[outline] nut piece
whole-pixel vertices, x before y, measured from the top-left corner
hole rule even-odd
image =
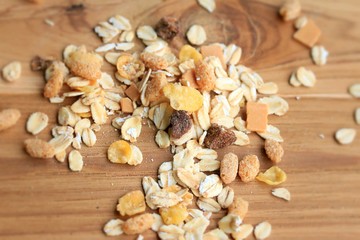
[[[262,240],[268,238],[270,236],[272,228],[271,224],[269,222],[265,221],[266,222],[262,222],[257,225],[254,230],[254,234],[257,240]]]
[[[266,139],[268,140],[265,140],[265,148],[264,146],[267,155],[273,163],[277,163],[281,162],[282,158],[284,154],[284,151],[281,145],[276,141],[270,139]]]
[[[301,6],[299,1],[297,0],[287,0],[281,8],[280,7],[279,13],[282,17],[284,21],[287,21],[292,20],[296,18],[300,15],[301,11]]]
[[[214,89],[215,87],[215,83],[216,79],[214,71],[214,68],[209,64],[203,60],[196,62],[195,70],[196,78],[196,83],[201,91],[210,91]]]
[[[161,70],[166,69],[169,65],[168,61],[163,57],[158,56],[152,53],[147,52],[143,52],[140,56],[141,60],[144,62],[145,66],[153,70]]]
[[[69,162],[69,168],[73,171],[81,171],[83,167],[83,158],[79,151],[75,150],[72,150],[69,154],[68,160]]]
[[[192,25],[188,31],[187,32],[186,36],[190,43],[194,45],[200,45],[204,43],[207,39],[206,33],[204,28],[202,26],[198,25]]]
[[[121,226],[122,228],[123,221],[119,219],[110,219],[105,225],[103,229],[104,233],[108,236],[118,236],[122,234],[123,232]]]
[[[337,130],[335,136],[336,140],[341,144],[343,144],[343,145],[352,143],[355,138],[356,134],[356,130],[352,128],[344,128]]]
[[[239,175],[242,181],[245,182],[249,182],[254,180],[258,174],[259,172],[260,164],[257,156],[255,155],[247,155],[240,161],[239,168]]]
[[[171,116],[170,120],[171,128],[171,137],[174,138],[178,139],[190,130],[192,126],[192,121],[190,117],[187,113],[186,111],[180,110],[178,111],[174,111]]]
[[[204,143],[205,147],[213,149],[218,149],[223,148],[232,144],[236,141],[236,136],[234,132],[230,130],[228,130],[216,124],[212,124],[210,128],[208,129],[207,134],[204,140]]]
[[[222,208],[226,209],[227,208],[233,203],[234,199],[234,190],[228,186],[226,186],[226,187],[222,189],[221,193],[219,194],[217,198],[218,202]]]
[[[40,112],[36,112],[31,114],[26,124],[26,128],[28,132],[33,134],[34,135],[38,134],[39,133],[48,125],[48,116],[44,113]]]
[[[32,157],[35,158],[42,158],[47,159],[45,158],[50,158],[54,157],[55,153],[55,150],[53,146],[47,142],[43,140],[39,139],[26,139],[24,143],[26,152]]]
[[[235,196],[234,199],[233,203],[228,207],[228,214],[234,214],[238,216],[243,220],[245,217],[248,211],[248,209],[249,203],[243,199],[239,196]]]
[[[226,154],[221,162],[220,169],[220,176],[222,181],[226,184],[228,184],[235,180],[238,170],[239,163],[238,162],[238,156],[233,153],[230,153]]]
[[[77,50],[71,53],[70,53],[69,57],[65,59],[65,61],[66,65],[70,68],[71,72],[75,75],[92,81],[95,81],[101,77],[101,67],[103,63],[102,59],[97,56],[97,55],[93,53],[89,53],[79,50]]]
[[[360,83],[355,84],[351,85],[349,89],[349,93],[354,97],[356,98],[360,98]]]
[[[326,64],[329,53],[324,47],[325,46],[317,45],[313,47],[312,46],[311,53],[312,59],[316,65],[317,65],[321,66]]]
[[[179,22],[176,18],[168,16],[161,18],[157,25],[156,26],[155,30],[156,30],[157,35],[165,40],[172,40],[179,32],[180,31]]]
[[[132,149],[129,143],[123,140],[118,140],[120,141],[113,142],[108,149],[107,156],[110,161],[114,163],[126,163],[131,159],[132,155]]]
[[[272,190],[272,195],[276,197],[281,198],[287,201],[290,201],[291,196],[289,191],[285,188],[276,188]]]
[[[0,112],[0,131],[2,131],[11,127],[15,125],[19,119],[21,115],[20,111],[17,109],[5,109],[1,111]]]
[[[12,82],[20,78],[21,74],[22,66],[21,68],[21,63],[17,61],[15,61],[6,65],[2,70],[2,74],[4,79],[9,82]]]
[[[130,235],[143,233],[145,231],[151,228],[152,224],[156,221],[155,220],[152,214],[148,213],[144,213],[146,214],[142,214],[129,219],[122,225],[122,229],[124,233]]]
[[[146,208],[144,194],[139,190],[135,191],[133,191],[128,193],[121,197],[118,201],[117,210],[121,215],[122,216],[128,215],[129,216],[135,215],[135,214],[144,212]]]

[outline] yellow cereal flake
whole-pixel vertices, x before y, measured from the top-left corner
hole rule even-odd
[[[130,160],[132,156],[132,152],[131,147],[129,143],[123,140],[119,140],[111,144],[109,148],[108,149],[108,158],[111,162],[116,163],[126,163]]]
[[[169,99],[170,99],[170,103],[171,107],[177,110],[184,110],[189,112],[193,112],[196,111],[202,107],[203,103],[203,98],[200,92],[197,90],[193,88],[170,83],[163,88],[164,95]]]
[[[180,224],[187,218],[188,214],[188,212],[186,206],[180,203],[171,207],[165,208],[160,208],[159,211],[160,214],[164,223],[167,225],[171,225],[172,224],[176,225]]]
[[[196,49],[189,45],[184,45],[181,49],[179,55],[180,62],[183,62],[188,60],[193,59],[195,63],[202,60],[203,58],[203,57]]]
[[[122,217],[126,215],[130,216],[134,215],[138,213],[144,212],[146,207],[145,203],[145,199],[143,194],[141,191],[137,190],[138,191],[133,191],[126,194],[119,199],[117,207],[117,211],[119,211]]]
[[[259,173],[259,175],[255,178],[258,180],[264,182],[269,185],[278,185],[284,182],[285,182],[287,177],[285,172],[283,170],[276,166],[274,166],[270,168],[263,173]]]

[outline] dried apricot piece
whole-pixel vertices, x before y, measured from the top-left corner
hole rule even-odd
[[[276,166],[274,166],[270,168],[263,173],[259,173],[257,177],[255,178],[258,180],[264,182],[269,185],[278,185],[286,181],[287,177],[286,173],[283,170]]]
[[[193,88],[179,85],[170,83],[163,88],[164,95],[168,98],[170,99],[170,106],[176,110],[182,110],[190,112],[192,112],[196,111],[202,107],[203,103],[203,98],[200,92]]]
[[[140,61],[135,59],[131,54],[127,53],[122,53],[119,57],[116,64],[119,75],[124,78],[130,80],[135,79],[142,75],[144,72],[145,68],[144,64]]]
[[[182,204],[178,204],[167,208],[160,208],[159,211],[160,214],[164,223],[168,225],[174,224],[176,225],[180,224],[187,218],[188,214],[188,212],[186,206]]]
[[[126,163],[131,159],[132,153],[131,147],[129,143],[123,140],[118,140],[120,141],[113,142],[108,149],[108,158],[111,162],[116,163]]]
[[[126,215],[130,216],[134,215],[138,213],[144,212],[146,208],[144,194],[139,190],[135,190],[137,191],[132,191],[126,194],[119,199],[117,207],[117,212],[118,210],[122,217]]]
[[[179,58],[181,63],[182,62],[192,59],[193,59],[195,63],[196,63],[202,60],[203,58],[203,56],[193,47],[189,45],[184,45],[181,49],[179,53]]]

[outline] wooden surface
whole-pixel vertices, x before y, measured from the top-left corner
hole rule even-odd
[[[281,0],[217,0],[217,10],[211,15],[197,5],[195,0],[123,0],[95,0],[89,1],[47,0],[41,5],[34,5],[18,0],[0,0],[0,67],[12,60],[21,60],[23,67],[23,74],[20,80],[12,85],[0,80],[0,108],[15,107],[21,109],[22,117],[17,126],[0,134],[0,239],[107,239],[101,230],[104,223],[109,219],[117,216],[115,209],[117,198],[130,190],[141,189],[140,181],[143,176],[149,175],[155,177],[157,168],[161,162],[171,159],[171,154],[167,151],[157,149],[152,139],[154,133],[153,129],[145,128],[138,144],[145,158],[143,163],[136,167],[110,164],[106,158],[106,149],[119,135],[110,125],[104,126],[98,136],[99,142],[92,148],[82,147],[85,165],[81,173],[70,172],[66,163],[61,164],[53,160],[38,160],[29,158],[23,151],[23,141],[31,136],[24,131],[25,121],[31,112],[42,111],[50,116],[50,125],[38,136],[44,139],[50,139],[50,130],[55,124],[58,105],[52,105],[41,97],[44,81],[40,75],[29,70],[29,61],[35,55],[60,57],[61,51],[68,43],[85,44],[93,48],[101,44],[91,29],[99,22],[115,14],[122,14],[132,20],[133,26],[140,24],[155,24],[163,15],[174,15],[180,18],[184,30],[193,22],[204,25],[208,33],[208,42],[236,43],[243,48],[243,63],[258,71],[266,81],[275,81],[279,86],[281,95],[288,99],[290,110],[284,117],[270,116],[270,123],[280,128],[284,139],[285,157],[280,166],[288,173],[288,181],[282,185],[292,192],[292,202],[285,202],[270,196],[271,187],[257,182],[243,184],[238,179],[230,185],[250,203],[250,210],[244,222],[254,224],[267,219],[273,226],[272,239],[358,239],[360,232],[360,127],[354,124],[353,110],[360,105],[360,101],[350,98],[346,91],[349,85],[360,81],[360,2],[356,0],[331,1],[327,0],[301,0],[304,12],[316,22],[323,31],[321,42],[330,52],[329,63],[323,67],[314,66],[309,57],[309,50],[291,39],[293,28],[291,23],[281,23],[276,13]],[[300,65],[308,67],[316,73],[318,80],[317,86],[311,89],[289,87],[287,80],[291,72]],[[240,156],[251,153],[260,155],[262,171],[270,166],[262,150],[263,142],[258,136],[251,134],[251,145],[244,147],[232,147],[219,151],[220,158],[226,151],[234,151]],[[346,146],[335,144],[333,133],[340,127],[355,127],[359,133],[353,144]],[[82,2],[85,10],[69,11],[69,5]],[[54,28],[44,24],[45,17],[55,22]],[[144,234],[145,239],[154,239],[156,235],[149,231]],[[213,218],[211,227],[226,212],[221,212]],[[135,239],[135,236],[123,237],[113,239]],[[320,139],[319,134],[323,134],[326,139]],[[298,102],[294,96],[302,96]]]

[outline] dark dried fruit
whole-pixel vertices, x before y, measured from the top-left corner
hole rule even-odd
[[[186,111],[180,110],[178,111],[174,111],[170,119],[170,123],[172,127],[171,133],[171,137],[178,139],[190,130],[192,126],[191,118],[190,117],[187,113]]]
[[[210,128],[209,128],[206,136],[204,140],[204,143],[205,147],[213,149],[218,149],[223,148],[232,144],[236,141],[236,137],[234,132],[216,124],[212,124]]]
[[[30,65],[32,71],[41,71],[45,70],[51,65],[52,61],[51,59],[44,59],[38,56],[36,56],[31,60]]]
[[[155,28],[158,35],[159,36],[165,40],[172,40],[179,32],[179,23],[177,19],[176,18],[167,16],[160,19],[160,20],[156,26],[156,28]]]

